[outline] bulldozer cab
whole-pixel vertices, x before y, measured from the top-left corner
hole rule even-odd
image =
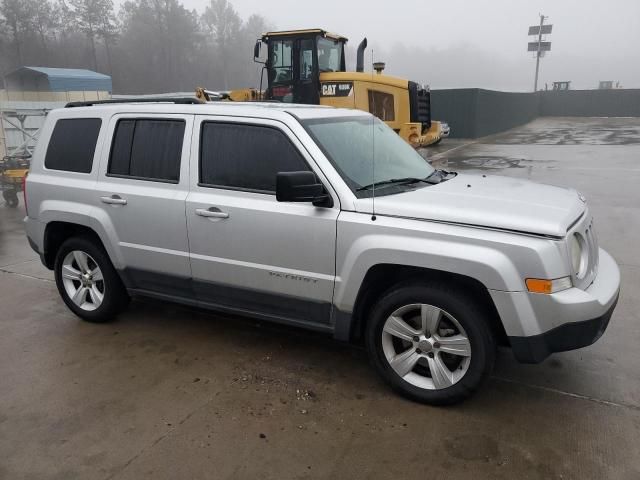
[[[268,81],[266,92],[266,99],[289,103],[320,104],[320,73],[329,72],[342,72],[346,70],[345,63],[344,46],[348,39],[319,29],[268,32],[257,42],[253,57],[259,57],[262,42],[267,45],[267,57],[265,65]]]

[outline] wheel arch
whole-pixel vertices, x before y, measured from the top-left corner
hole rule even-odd
[[[352,314],[342,314],[338,320],[349,325],[336,326],[336,331],[341,333],[345,340],[360,342],[367,324],[368,313],[379,297],[394,286],[406,282],[425,282],[442,283],[459,288],[472,296],[482,308],[486,309],[491,329],[498,344],[508,345],[508,339],[499,313],[485,285],[477,279],[457,273],[422,267],[385,263],[371,266],[366,273],[358,291]]]
[[[68,239],[74,237],[81,236],[93,238],[107,253],[111,259],[105,244],[98,233],[92,228],[84,224],[66,221],[52,221],[47,223],[44,231],[43,244],[43,261],[46,267],[50,269],[54,268],[55,261],[57,253],[63,243]]]

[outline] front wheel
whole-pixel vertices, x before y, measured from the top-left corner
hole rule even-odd
[[[101,245],[97,245],[93,239],[88,237],[75,237],[64,241],[57,254],[54,267],[54,274],[58,290],[63,300],[70,310],[78,316],[86,321],[98,323],[109,321],[127,305],[129,298],[120,278]]]
[[[379,373],[396,391],[409,398],[426,404],[439,405],[457,403],[471,395],[487,378],[492,370],[495,359],[495,342],[488,325],[485,311],[461,291],[438,285],[412,283],[398,286],[384,295],[372,309],[366,332],[367,349],[371,360]]]

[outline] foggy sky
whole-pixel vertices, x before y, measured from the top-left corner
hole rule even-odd
[[[290,0],[230,0],[243,19],[254,13],[261,14],[279,29],[290,29],[319,27],[344,35],[350,39],[350,57],[354,56],[355,47],[364,36],[368,37],[370,49],[367,54],[367,66],[370,62],[372,48],[375,61],[387,61],[387,73],[407,77],[435,88],[464,87],[473,86],[506,90],[532,90],[535,65],[533,55],[526,52],[528,26],[539,23],[538,12],[550,17],[547,22],[553,24],[553,33],[546,38],[552,42],[552,50],[541,62],[540,86],[559,80],[572,80],[572,88],[596,88],[599,80],[619,81],[624,88],[640,87],[640,0],[466,0],[427,1],[405,0],[401,2],[377,0],[366,1],[320,0],[309,2]],[[185,7],[202,12],[208,0],[183,0]],[[349,57],[348,65],[356,61]]]

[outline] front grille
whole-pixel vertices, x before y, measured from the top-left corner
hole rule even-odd
[[[431,114],[430,91],[424,88],[418,86],[418,84],[410,81],[408,91],[409,89],[410,118],[410,122],[422,123],[423,131],[431,127]]]

